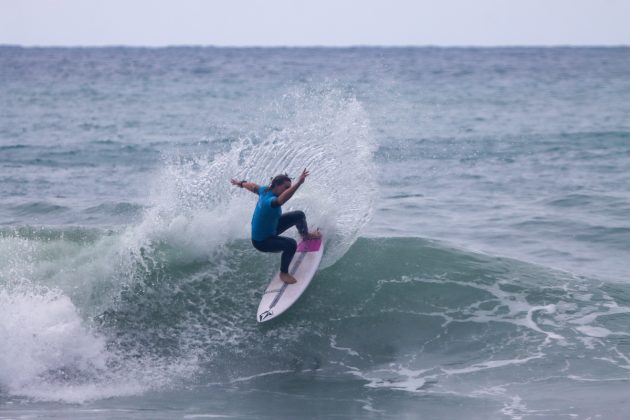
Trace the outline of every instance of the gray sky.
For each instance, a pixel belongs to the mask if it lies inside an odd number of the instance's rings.
[[[0,44],[39,45],[139,45],[152,46],[175,45],[263,46],[280,45],[300,46],[309,45],[341,46],[352,45],[596,45],[630,45],[630,0],[359,0],[316,0],[310,1],[286,0],[0,0]]]

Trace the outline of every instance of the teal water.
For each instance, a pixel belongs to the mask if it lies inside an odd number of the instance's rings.
[[[624,418],[630,386],[630,222],[630,48],[356,48],[352,49],[96,48],[0,48],[0,356],[0,418],[460,418],[483,419],[569,418]],[[254,316],[261,294],[278,263],[276,256],[256,252],[248,242],[249,222],[256,198],[229,186],[231,176],[263,183],[278,172],[296,174],[307,165],[312,175],[285,209],[304,209],[312,225],[321,226],[329,240],[321,271],[303,298],[275,323],[257,325]]]

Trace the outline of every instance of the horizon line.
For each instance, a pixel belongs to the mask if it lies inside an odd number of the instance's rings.
[[[153,45],[131,44],[60,44],[56,45],[36,44],[24,44],[0,43],[0,48],[12,47],[13,48],[140,48],[150,49],[169,48],[204,48],[263,49],[267,48],[272,49],[321,49],[384,48],[437,48],[512,48],[625,48],[630,47],[630,44],[518,44],[489,44],[485,45],[463,44],[360,44],[334,45],[320,45],[316,44],[302,45],[257,45],[253,44],[231,45],[209,44],[173,44]]]

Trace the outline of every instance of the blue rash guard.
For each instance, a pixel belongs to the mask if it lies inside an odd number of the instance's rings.
[[[278,197],[266,186],[260,186],[257,192],[259,196],[259,199],[252,218],[252,239],[256,241],[263,241],[268,238],[277,234],[278,222],[282,213],[281,206],[273,207],[271,202]]]

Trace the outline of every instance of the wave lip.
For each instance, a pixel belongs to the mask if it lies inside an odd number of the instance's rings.
[[[376,183],[372,158],[375,148],[375,140],[370,128],[370,120],[361,103],[355,97],[333,89],[298,89],[287,94],[265,112],[273,114],[278,125],[270,128],[256,136],[244,137],[232,143],[229,150],[211,157],[203,155],[168,157],[151,189],[150,206],[143,216],[143,220],[135,229],[151,236],[165,235],[190,251],[197,249],[213,250],[232,240],[249,237],[251,215],[256,199],[250,193],[235,189],[228,180],[235,177],[266,185],[273,176],[285,172],[296,178],[304,168],[308,168],[311,174],[306,182],[285,207],[285,211],[300,209],[306,212],[309,225],[320,227],[329,238],[328,251],[322,264],[328,266],[341,257],[356,239],[372,214]],[[201,237],[195,232],[206,232],[205,237]],[[346,176],[351,167],[353,176]]]

